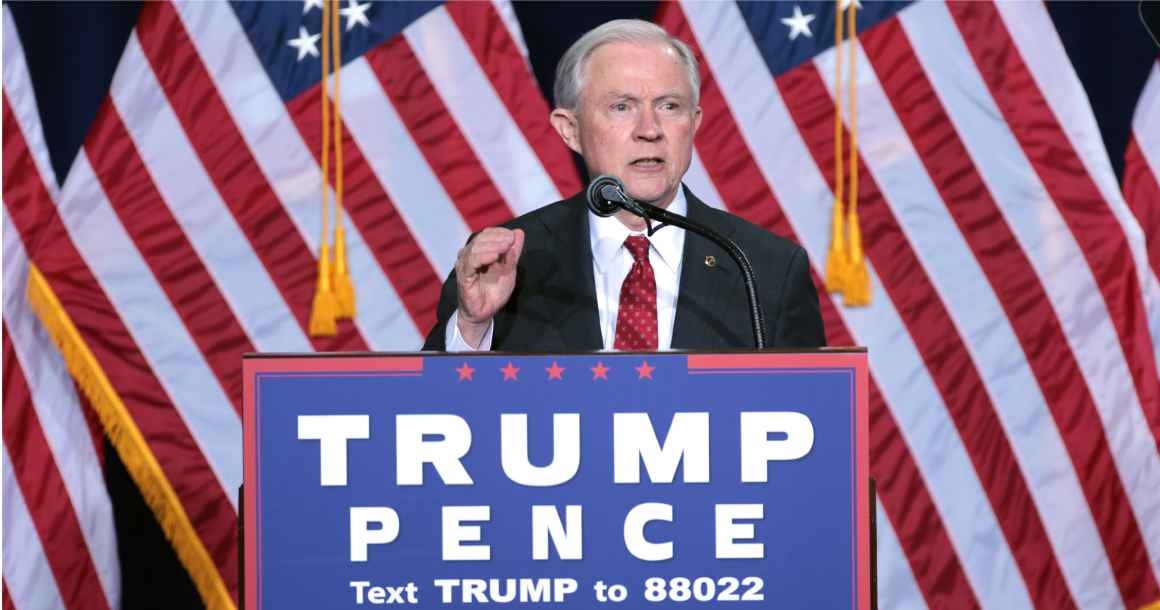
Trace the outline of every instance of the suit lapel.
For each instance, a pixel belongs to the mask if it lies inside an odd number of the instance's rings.
[[[545,281],[551,292],[568,296],[553,314],[552,318],[558,322],[558,330],[568,351],[600,350],[603,346],[597,309],[587,209],[583,191],[560,208],[560,213],[545,217],[543,221],[557,245],[556,249],[560,257],[559,272]]]
[[[689,349],[719,346],[727,347],[725,336],[729,335],[727,324],[720,314],[741,287],[739,283],[741,274],[728,253],[712,242],[689,231],[685,237],[677,308],[672,339],[672,349]],[[691,220],[706,225],[727,237],[732,233],[729,226],[719,222],[709,207],[698,199],[686,188],[685,192],[688,203],[688,215]]]

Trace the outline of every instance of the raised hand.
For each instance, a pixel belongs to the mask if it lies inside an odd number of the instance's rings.
[[[518,261],[523,248],[525,236],[522,230],[493,227],[482,231],[459,251],[455,267],[458,292],[458,326],[461,337],[473,346],[478,346],[488,328],[493,317],[508,301],[514,289]]]

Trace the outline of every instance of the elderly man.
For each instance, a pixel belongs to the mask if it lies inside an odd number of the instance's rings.
[[[436,324],[427,337],[424,349],[540,351],[704,349],[750,347],[753,339],[741,274],[725,251],[701,237],[670,226],[647,237],[643,220],[624,212],[605,219],[588,212],[583,192],[475,235],[459,252],[455,268],[443,287]],[[824,345],[824,332],[805,250],[742,219],[706,206],[680,184],[691,160],[693,139],[703,117],[698,106],[700,82],[696,60],[688,47],[651,22],[617,19],[586,33],[565,54],[557,67],[552,124],[567,146],[581,155],[591,176],[606,174],[621,177],[630,196],[690,217],[735,240],[752,260],[767,322],[767,344],[776,347],[814,347]]]

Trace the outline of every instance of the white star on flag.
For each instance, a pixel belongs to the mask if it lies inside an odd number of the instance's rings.
[[[815,15],[811,14],[803,14],[799,5],[794,4],[794,16],[781,19],[782,23],[791,28],[789,35],[789,40],[795,40],[799,34],[803,34],[807,37],[812,37],[812,32],[809,25],[811,21],[815,19]]]
[[[366,11],[371,7],[370,3],[359,4],[356,0],[349,0],[348,7],[340,10],[340,15],[347,18],[346,27],[346,31],[351,31],[356,24],[369,27],[370,23],[366,15]]]
[[[323,0],[304,0],[303,14],[308,13],[311,9],[316,7],[320,10],[323,10]]]
[[[289,40],[287,44],[297,49],[298,53],[297,61],[301,62],[307,55],[318,57],[319,53],[316,44],[320,37],[320,34],[310,35],[304,26],[299,26],[299,37]]]

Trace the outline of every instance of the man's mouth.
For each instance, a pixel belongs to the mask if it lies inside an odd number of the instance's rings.
[[[664,160],[656,157],[645,157],[647,158],[636,159],[629,164],[636,167],[644,168],[657,167],[664,164]]]

